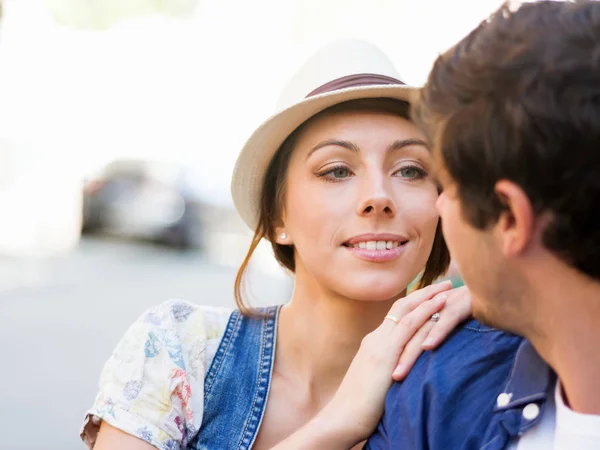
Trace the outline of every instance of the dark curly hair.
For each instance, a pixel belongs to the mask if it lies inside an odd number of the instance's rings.
[[[528,196],[536,214],[548,214],[550,220],[543,233],[543,244],[565,262],[591,277],[600,280],[600,214],[595,209],[600,203],[600,2],[592,1],[565,2],[545,1],[525,4],[513,11],[507,3],[460,42],[438,58],[413,110],[413,119],[424,127],[434,146],[434,155],[456,184],[464,218],[480,230],[497,221],[504,206],[493,190],[497,181],[506,179],[518,184]]]

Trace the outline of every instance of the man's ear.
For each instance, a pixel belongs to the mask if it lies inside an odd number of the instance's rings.
[[[501,213],[495,227],[496,234],[500,241],[500,245],[505,256],[517,256],[523,253],[534,238],[535,226],[534,212],[530,201],[527,195],[520,186],[511,181],[505,180],[499,180],[495,186],[495,192],[498,198],[505,208]]]

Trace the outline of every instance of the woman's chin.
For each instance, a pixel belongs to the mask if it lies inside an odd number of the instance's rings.
[[[404,295],[408,283],[404,284],[395,283],[386,285],[382,283],[378,284],[379,285],[359,286],[346,285],[343,293],[341,292],[345,297],[367,302],[380,302],[398,298]]]

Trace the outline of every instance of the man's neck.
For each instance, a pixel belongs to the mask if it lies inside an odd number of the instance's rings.
[[[564,271],[546,278],[534,287],[535,304],[539,307],[539,312],[534,320],[536,324],[534,333],[526,334],[538,352],[556,372],[561,382],[565,395],[565,400],[571,409],[580,413],[600,415],[600,283],[571,271]]]

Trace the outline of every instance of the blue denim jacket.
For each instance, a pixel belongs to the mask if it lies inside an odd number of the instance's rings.
[[[555,376],[529,343],[521,338],[486,327],[473,320],[457,330],[439,349],[422,355],[404,382],[394,384],[387,395],[384,415],[374,435],[368,441],[364,449],[426,449],[461,450],[474,449],[497,450],[507,448],[511,440],[535,425],[542,416],[549,386],[555,381]],[[541,412],[535,420],[527,420],[522,413],[524,407],[532,402],[538,404]]]

